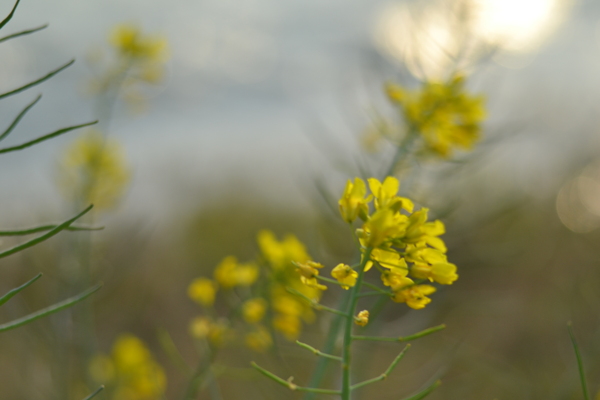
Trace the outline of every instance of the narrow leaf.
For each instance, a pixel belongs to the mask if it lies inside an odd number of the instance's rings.
[[[6,93],[0,94],[0,99],[18,93],[27,89],[43,82],[49,79],[71,65],[76,61],[72,60],[66,64],[62,66],[42,77],[36,80],[18,88]]]
[[[12,10],[5,19],[1,22],[0,23],[0,29],[6,25],[12,18],[17,7],[20,1],[21,0],[17,0]]]
[[[590,400],[590,396],[588,391],[583,363],[579,349],[578,345],[574,336],[571,322],[568,322],[567,325],[568,331],[574,350],[577,361],[579,373],[583,394],[585,400]]]
[[[40,273],[24,284],[7,292],[5,295],[0,298],[0,306],[4,304],[9,300],[15,295],[24,289],[29,286],[37,280],[44,274]]]
[[[27,112],[41,99],[41,95],[39,95],[35,100],[24,108],[17,116],[10,125],[0,136],[0,140],[2,140],[6,137],[7,137],[20,121]]]
[[[57,227],[59,225],[45,225],[43,226],[31,228],[16,230],[10,230],[0,231],[0,236],[23,236],[46,231],[51,230]],[[70,226],[64,229],[66,231],[97,231],[105,229],[102,226],[98,227],[74,226]]]
[[[45,24],[45,25],[27,30],[26,30],[19,32],[0,38],[0,43],[14,38],[26,35],[45,29],[48,25],[49,24]]]
[[[15,151],[21,150],[39,143],[50,139],[73,130],[92,125],[96,124],[99,121],[94,121],[87,123],[69,127],[60,129],[56,131],[20,145],[10,147],[6,148],[0,149],[0,154]]]
[[[440,380],[436,380],[435,382],[420,392],[404,400],[419,400],[423,399],[427,396],[438,387],[442,384]]]
[[[6,257],[13,254],[35,245],[50,238],[71,225],[73,222],[88,212],[92,209],[93,205],[91,205],[81,212],[81,213],[57,226],[45,234],[31,240],[22,244],[16,246],[7,250],[0,252],[0,258]]]
[[[104,385],[101,385],[98,389],[84,399],[82,400],[89,400],[91,399],[101,392],[105,388]]]
[[[70,298],[38,311],[13,321],[0,325],[0,332],[7,331],[22,326],[38,319],[57,312],[67,308],[85,299],[97,291],[102,287],[102,284],[98,284],[76,296]]]

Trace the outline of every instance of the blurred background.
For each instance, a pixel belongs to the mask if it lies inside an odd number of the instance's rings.
[[[338,263],[352,258],[353,243],[340,219],[332,212],[348,178],[379,173],[392,157],[388,148],[370,153],[364,144],[375,118],[398,119],[382,88],[389,81],[415,88],[421,80],[444,80],[452,69],[466,72],[468,90],[485,96],[488,115],[482,141],[471,151],[443,164],[426,161],[414,166],[409,195],[446,223],[450,259],[459,267],[460,280],[436,294],[432,304],[420,312],[390,303],[378,328],[387,336],[402,335],[444,322],[447,330],[417,342],[392,379],[359,393],[361,398],[398,399],[422,387],[434,375],[445,382],[430,399],[581,399],[575,360],[565,325],[573,320],[594,394],[600,390],[600,290],[600,3],[589,0],[341,1],[289,0],[121,1],[24,0],[5,33],[50,23],[43,32],[0,44],[0,93],[21,85],[75,58],[76,64],[34,90],[3,101],[0,116],[7,123],[40,92],[44,96],[5,143],[14,145],[61,127],[96,119],[94,100],[89,88],[97,61],[110,52],[109,33],[115,25],[128,22],[169,41],[163,78],[144,89],[142,107],[133,107],[118,99],[110,120],[110,137],[121,142],[132,178],[117,206],[96,216],[104,231],[93,233],[93,277],[106,285],[92,300],[98,351],[108,352],[120,332],[131,332],[144,340],[168,374],[167,398],[172,398],[185,380],[164,354],[157,338],[157,329],[167,329],[189,363],[195,360],[187,324],[199,311],[185,293],[192,278],[209,275],[216,264],[230,253],[243,260],[256,255],[255,233],[262,228],[298,235],[315,259]],[[57,186],[61,156],[79,132],[71,132],[47,143],[0,158],[1,227],[27,226],[63,219],[73,211]],[[0,345],[0,386],[6,399],[46,399],[57,393],[56,365],[60,362],[48,333],[58,325],[78,323],[76,314],[41,321],[4,335]],[[2,292],[44,271],[46,284],[8,303],[1,318],[9,320],[63,298],[69,232],[3,261]],[[221,352],[219,363],[236,369],[219,377],[224,398],[266,399],[292,395],[248,369],[249,360],[259,360],[299,383],[306,381],[315,359],[284,341],[280,349],[284,361],[270,354],[256,355],[235,346]],[[363,345],[366,373],[380,373],[397,344]],[[318,344],[329,321],[323,317],[304,331],[303,341]],[[13,2],[1,1],[0,14],[8,14]]]

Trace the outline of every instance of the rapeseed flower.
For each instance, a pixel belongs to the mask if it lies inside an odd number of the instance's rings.
[[[265,315],[268,305],[265,299],[261,298],[255,298],[245,301],[242,307],[242,312],[244,320],[248,323],[253,324],[262,321]]]
[[[425,82],[420,90],[412,92],[396,85],[388,85],[387,92],[389,99],[401,108],[406,123],[424,139],[424,149],[445,158],[451,157],[455,148],[470,150],[479,139],[481,131],[481,123],[486,116],[483,97],[469,95],[464,88],[464,77],[456,76],[444,83],[434,82]]]
[[[189,285],[188,290],[188,296],[199,304],[208,307],[213,305],[215,299],[217,288],[215,282],[209,279],[205,278],[197,278]]]
[[[358,275],[358,273],[348,265],[342,263],[337,265],[332,271],[331,274],[341,285],[343,289],[347,290],[355,285]]]
[[[258,279],[259,273],[258,266],[252,263],[240,264],[235,256],[226,256],[215,269],[213,273],[214,278],[219,284],[219,285],[225,289],[229,289],[238,286],[250,286]]]
[[[369,321],[369,311],[367,310],[363,310],[362,312],[361,310],[355,318],[355,323],[358,325],[363,327],[367,325]]]
[[[123,195],[130,180],[130,171],[126,164],[124,152],[120,144],[115,139],[107,139],[98,130],[90,130],[75,140],[66,150],[59,164],[59,170],[58,183],[66,197],[77,203],[94,204],[96,209],[103,210],[113,208]]]
[[[140,61],[149,62],[157,62],[162,61],[166,58],[167,44],[166,38],[158,37],[154,37],[143,34],[138,26],[131,24],[120,24],[115,27],[111,33],[110,38],[110,42],[118,52],[125,57]]]
[[[373,196],[366,197],[366,186],[363,180],[357,177],[354,182],[348,180],[343,194],[338,203],[343,218],[346,222],[351,223],[358,217],[364,220],[366,219],[368,212],[368,204],[371,200]]]
[[[256,329],[246,334],[245,339],[245,344],[251,349],[258,352],[263,352],[270,348],[273,344],[273,340],[269,331],[266,327],[262,326],[258,326]]]

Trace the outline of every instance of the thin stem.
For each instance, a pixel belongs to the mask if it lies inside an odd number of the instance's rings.
[[[285,287],[287,291],[304,299],[316,310],[322,310],[327,311],[334,314],[346,317],[349,315],[340,311],[323,305],[317,302],[298,291],[292,288],[288,287]]]
[[[0,298],[0,306],[4,304],[14,296],[21,291],[26,288],[37,280],[42,277],[43,273],[40,273],[27,282],[20,286],[11,290],[5,294],[5,295]]]
[[[569,321],[567,324],[567,328],[574,350],[576,356],[581,384],[584,397],[585,400],[590,400],[589,392],[587,386],[583,364],[581,356],[578,345],[574,336],[572,326],[572,322]]]
[[[259,366],[255,362],[251,362],[251,366],[267,377],[284,386],[293,391],[299,391],[316,393],[334,395],[338,395],[342,393],[338,390],[334,390],[304,387],[298,386],[292,382],[292,378],[285,380],[277,376],[265,369]]]
[[[381,293],[382,294],[390,296],[393,294],[389,291],[387,291],[377,286],[365,281],[366,282],[363,282],[364,285]]]
[[[416,333],[412,335],[401,337],[388,337],[366,336],[352,336],[352,340],[366,340],[373,341],[396,342],[404,342],[409,341],[423,337],[444,329],[447,327],[444,323],[440,325],[426,329],[420,332]]]
[[[405,400],[421,400],[427,396],[434,390],[442,384],[441,380],[436,380],[435,382],[426,388],[422,391],[408,398],[404,399]]]
[[[360,291],[361,285],[363,280],[365,267],[370,258],[371,253],[373,249],[369,247],[366,250],[359,266],[359,274],[355,286],[351,289],[350,302],[347,311],[348,319],[347,317],[344,331],[343,350],[342,356],[343,360],[342,369],[342,400],[350,400],[351,384],[351,368],[350,370],[351,360],[352,330],[354,322],[354,318],[353,318],[359,297],[357,295]]]
[[[359,383],[351,386],[351,390],[354,390],[372,383],[378,382],[386,379],[397,365],[400,360],[402,359],[406,352],[410,348],[410,344],[407,344],[404,348],[392,362],[385,372],[380,375],[379,376]]]
[[[373,296],[381,296],[385,295],[388,296],[388,294],[381,293],[380,291],[370,291],[368,292],[364,292],[357,295],[359,298]]]
[[[321,351],[305,343],[299,342],[301,341],[296,341],[296,344],[310,351],[315,355],[335,360],[340,361],[342,361],[342,357],[336,356],[329,354],[324,353]]]
[[[103,385],[101,385],[98,389],[85,398],[84,400],[90,400],[98,394],[103,390],[104,390],[105,386]]]
[[[160,329],[158,332],[158,336],[159,342],[167,355],[171,361],[183,374],[190,375],[192,374],[192,369],[186,362],[174,342],[172,338],[166,329]]]

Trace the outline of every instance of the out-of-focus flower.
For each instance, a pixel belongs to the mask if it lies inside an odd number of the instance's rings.
[[[154,359],[150,351],[140,339],[130,334],[123,334],[116,339],[110,356],[98,355],[92,359],[89,367],[91,376],[98,381],[104,383],[110,383],[114,391],[112,399],[123,400],[157,400],[163,398],[166,387],[166,377],[163,369]]]
[[[76,139],[66,150],[59,164],[59,170],[58,183],[66,197],[73,201],[88,204],[94,204],[96,209],[108,209],[114,207],[122,196],[130,180],[130,173],[126,165],[124,153],[119,143],[113,139],[106,139],[99,131],[91,130]]]
[[[166,58],[167,44],[166,39],[158,36],[154,37],[143,34],[138,26],[131,24],[121,24],[114,27],[110,36],[110,42],[115,48],[120,53],[124,56],[137,60],[141,60],[149,62],[157,62],[162,61]]]
[[[343,194],[338,203],[343,218],[346,222],[351,223],[358,217],[365,220],[368,213],[368,204],[372,198],[372,196],[366,197],[366,186],[363,180],[357,177],[354,182],[348,180]]]
[[[364,326],[363,327],[367,325],[369,321],[369,311],[367,310],[363,310],[362,312],[361,310],[355,318],[355,323],[360,326]]]
[[[292,261],[302,263],[310,260],[305,247],[294,235],[286,235],[282,241],[278,241],[273,232],[266,230],[261,230],[258,234],[257,241],[262,255],[269,264],[272,269],[279,270],[291,267]]]
[[[190,324],[190,333],[194,338],[208,340],[209,343],[214,346],[219,347],[223,346],[226,342],[232,338],[233,332],[225,320],[220,320],[214,321],[213,319],[206,317],[195,317]]]
[[[486,115],[483,97],[469,95],[464,88],[464,77],[456,76],[444,83],[432,82],[425,82],[420,90],[412,92],[396,85],[388,85],[387,92],[391,101],[400,107],[406,122],[411,128],[423,137],[425,144],[425,149],[445,158],[451,157],[455,148],[470,150],[479,138],[481,130],[481,123]]]
[[[242,307],[242,313],[245,321],[252,324],[259,322],[264,318],[268,305],[265,299],[261,298],[254,298],[249,300],[245,301]]]
[[[358,275],[358,273],[348,265],[342,263],[339,264],[332,270],[331,275],[340,283],[342,288],[346,290],[355,285]]]
[[[237,258],[233,256],[229,256],[224,259],[221,262],[215,269],[213,273],[215,279],[221,287],[228,289],[237,286],[250,286],[255,282],[259,275],[258,267],[252,263],[242,264],[238,263]]]
[[[256,329],[246,334],[245,339],[245,344],[251,349],[255,351],[262,352],[268,349],[272,346],[273,342],[271,335],[267,328],[263,326],[257,326]]]
[[[188,286],[188,295],[191,299],[204,306],[212,306],[214,302],[216,294],[217,288],[215,282],[209,279],[205,278],[197,278]]]

